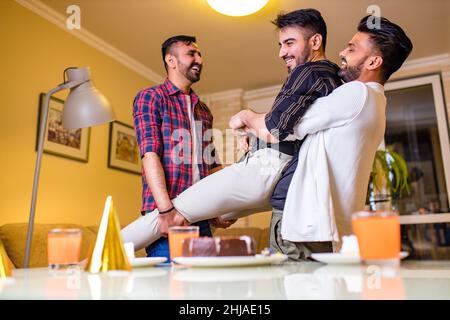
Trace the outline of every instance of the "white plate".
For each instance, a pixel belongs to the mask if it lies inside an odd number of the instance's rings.
[[[165,262],[168,259],[165,257],[137,257],[139,258],[135,258],[131,261],[130,262],[133,268],[134,267],[143,267],[152,266],[161,263]]]
[[[360,257],[355,255],[350,255],[338,253],[312,253],[311,256],[314,259],[320,262],[330,264],[357,264],[361,262]]]
[[[257,255],[253,256],[241,256],[219,257],[179,257],[173,258],[173,261],[179,264],[192,267],[227,267],[250,266],[267,265],[275,263],[280,263],[288,259],[286,255],[275,254],[270,256]]]
[[[320,262],[330,264],[359,264],[361,261],[360,257],[356,255],[345,254],[337,253],[314,253],[310,255],[314,259]],[[402,259],[406,258],[409,254],[409,252],[403,251],[401,252],[400,253],[400,259]]]

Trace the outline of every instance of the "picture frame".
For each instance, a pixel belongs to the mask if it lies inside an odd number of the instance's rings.
[[[64,100],[53,97],[51,97],[49,101],[49,107],[44,139],[43,152],[49,154],[86,163],[88,162],[89,154],[90,132],[90,128],[84,128],[73,130],[67,130],[63,128],[62,121],[62,116],[64,104]],[[44,106],[46,95],[45,93],[41,93],[39,99],[39,108],[36,141],[36,150],[38,149],[40,128],[41,120],[43,116]]]
[[[130,173],[141,175],[141,162],[137,140],[133,126],[124,123],[119,121],[114,121],[110,123],[109,138],[108,163],[108,167]]]

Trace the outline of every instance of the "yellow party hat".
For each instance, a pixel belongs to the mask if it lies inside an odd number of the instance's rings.
[[[8,257],[5,249],[1,240],[0,238],[0,279],[9,278],[7,277],[12,277],[12,264]]]
[[[101,222],[97,236],[94,249],[93,250],[86,267],[86,271],[94,273],[103,272],[114,270],[119,270],[130,271],[131,269],[128,259],[126,255],[120,231],[120,226],[115,208],[112,201],[112,197],[108,195],[105,205]]]

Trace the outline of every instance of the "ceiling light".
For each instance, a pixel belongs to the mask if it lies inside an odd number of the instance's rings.
[[[268,0],[207,0],[208,4],[215,10],[222,14],[230,16],[244,16],[252,14],[260,10],[267,4]]]

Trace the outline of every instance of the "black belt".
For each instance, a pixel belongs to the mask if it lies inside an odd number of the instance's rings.
[[[292,156],[294,156],[298,151],[301,143],[297,140],[293,141],[282,141],[278,143],[267,143],[262,140],[258,139],[254,139],[256,140],[250,141],[250,149],[253,153],[254,152],[261,149],[267,148],[271,148],[277,150],[282,153]]]

